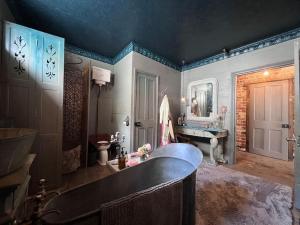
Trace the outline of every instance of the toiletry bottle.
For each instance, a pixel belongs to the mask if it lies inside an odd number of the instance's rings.
[[[126,164],[126,161],[123,149],[125,148],[123,146],[122,149],[120,156],[119,163],[119,168],[120,170],[125,168]]]
[[[181,116],[179,117],[178,118],[178,125],[181,126],[182,124],[182,120]]]
[[[187,125],[185,123],[185,113],[183,113],[182,116],[182,126],[183,126]]]

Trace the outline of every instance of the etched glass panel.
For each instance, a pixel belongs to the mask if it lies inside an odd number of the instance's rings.
[[[29,67],[29,63],[30,35],[28,32],[24,31],[21,29],[11,29],[10,48],[10,61],[9,70],[11,75],[15,78],[28,80]]]
[[[46,38],[44,39],[43,56],[43,75],[42,79],[44,83],[54,83],[56,84],[58,80],[58,43],[53,40],[50,38]]]

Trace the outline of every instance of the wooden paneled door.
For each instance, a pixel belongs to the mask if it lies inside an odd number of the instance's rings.
[[[158,77],[138,72],[136,75],[135,94],[135,98],[134,103],[135,107],[134,140],[134,146],[135,150],[139,147],[149,142],[154,150],[157,146],[157,127],[158,119],[157,115],[158,93],[157,95],[158,89]]]
[[[49,188],[57,187],[60,183],[61,179],[62,132],[63,88],[64,54],[64,39],[9,22],[4,22],[4,58],[5,72],[3,76],[6,91],[5,112],[6,116],[13,119],[16,127],[33,128],[38,130],[38,134],[32,151],[38,154],[34,164],[32,173],[33,177],[33,182],[37,183],[40,178],[47,178]]]
[[[62,147],[63,119],[63,94],[64,72],[64,39],[44,33],[38,37],[38,43],[37,60],[40,62],[37,66],[37,77],[36,94],[37,100],[36,104],[39,135],[38,143],[39,155],[39,159],[38,163],[45,168],[39,173],[39,177],[44,177],[49,181],[47,182],[55,187],[61,184]]]
[[[10,118],[13,118],[15,127],[36,128],[36,122],[33,116],[35,113],[34,108],[36,100],[35,99],[36,73],[35,62],[35,57],[32,57],[33,52],[35,52],[35,44],[32,30],[9,23],[5,23],[3,43],[4,49],[3,66],[5,70],[5,73],[1,74],[2,80],[4,81],[5,95],[5,115]]]
[[[284,160],[288,160],[288,144],[286,140],[288,136],[288,80],[279,81],[255,84],[249,86],[250,91],[249,120],[249,152]]]

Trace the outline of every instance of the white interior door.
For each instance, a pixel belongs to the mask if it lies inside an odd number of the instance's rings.
[[[136,75],[135,102],[135,120],[134,127],[135,125],[134,131],[134,143],[135,151],[139,147],[149,142],[154,150],[157,145],[157,107],[158,98],[157,100],[158,95],[157,94],[158,78],[154,76],[138,72]]]
[[[249,85],[250,93],[249,127],[249,152],[284,160],[288,160],[288,144],[286,140],[288,136],[288,80],[271,82]]]
[[[299,78],[300,74],[300,68],[299,64],[300,56],[300,41],[299,39],[295,41],[294,52],[295,75],[295,127],[296,145],[294,162],[295,183],[295,207],[300,210],[300,140],[300,96],[299,98],[300,93],[299,82],[300,82]]]

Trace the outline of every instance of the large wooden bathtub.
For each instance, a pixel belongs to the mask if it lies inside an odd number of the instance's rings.
[[[44,224],[80,224],[123,225],[191,225],[195,224],[195,181],[196,171],[203,158],[201,151],[193,146],[186,144],[170,144],[154,151],[150,159],[145,162],[133,167],[124,170],[98,181],[67,191],[52,199],[47,205],[45,210],[60,210],[59,214],[55,213],[49,214],[42,218]]]

